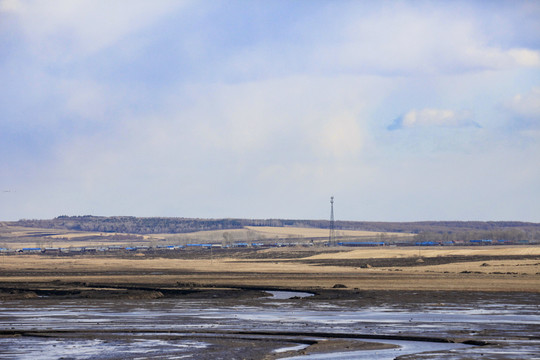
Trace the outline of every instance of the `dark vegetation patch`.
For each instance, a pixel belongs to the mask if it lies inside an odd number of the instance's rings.
[[[302,298],[288,299],[287,301],[309,302],[347,300],[356,306],[383,306],[389,304],[404,306],[413,309],[428,306],[442,306],[449,303],[465,303],[470,302],[487,303],[495,301],[499,303],[510,302],[519,299],[524,304],[540,304],[540,293],[532,293],[467,291],[399,290],[369,290],[348,288],[337,284],[334,289],[309,288],[293,289],[295,288],[226,285],[205,285],[193,283],[178,283],[174,286],[161,286],[149,283],[131,284],[111,284],[68,282],[59,282],[46,284],[29,282],[16,284],[8,283],[0,283],[0,300],[16,300],[27,299],[35,301],[53,301],[57,299],[134,299],[147,300],[161,298],[177,298],[198,300],[217,299],[232,306],[242,300],[244,305],[250,305],[252,300],[254,306],[260,304],[261,298],[269,298],[268,290],[296,291],[311,292],[314,296]]]
[[[192,287],[162,287],[145,284],[125,286],[118,286],[83,283],[60,283],[44,285],[38,284],[27,283],[14,285],[0,284],[0,300],[10,300],[33,299],[39,300],[56,299],[107,299],[111,300],[118,299],[141,300],[148,300],[161,298],[210,299],[236,300],[260,298],[269,295],[263,290],[246,288],[246,289],[233,288],[227,289],[200,286]]]
[[[198,231],[213,230],[239,229],[248,226],[299,227],[318,228],[328,229],[330,224],[328,220],[259,219],[211,219],[142,217],[118,216],[108,217],[87,215],[85,216],[60,216],[53,219],[40,220],[34,219],[24,219],[16,222],[6,223],[17,226],[102,232],[116,232],[136,234],[185,233]],[[485,238],[495,239],[499,238],[511,240],[534,239],[540,240],[540,223],[533,223],[513,221],[434,221],[412,222],[376,222],[354,221],[335,221],[335,230],[359,230],[381,232],[428,234],[432,237],[437,235],[442,240],[452,240],[452,234],[468,232],[475,235],[493,235]]]
[[[348,259],[311,259],[297,260],[300,262],[314,265],[329,266],[341,266],[367,268],[368,267],[406,267],[419,266],[438,265],[451,263],[470,262],[484,261],[503,260],[527,260],[531,259],[536,260],[540,259],[539,255],[514,255],[492,256],[479,256],[469,255],[467,256],[450,256],[430,257],[414,258],[416,257],[402,258],[388,258]],[[422,258],[422,262],[417,261]]]

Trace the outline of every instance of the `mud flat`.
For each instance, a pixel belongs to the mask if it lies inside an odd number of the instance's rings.
[[[187,294],[169,294],[156,299],[109,298],[72,298],[67,295],[42,296],[35,299],[3,300],[0,312],[0,359],[84,358],[91,359],[112,359],[129,358],[152,359],[191,357],[201,359],[271,359],[296,357],[309,358],[361,358],[361,353],[370,358],[416,358],[433,359],[447,358],[458,359],[515,359],[534,358],[540,343],[540,316],[538,311],[539,295],[527,293],[502,293],[468,292],[459,297],[443,292],[361,291],[357,293],[329,290],[308,297],[292,296],[286,299],[278,299],[263,291],[231,289],[208,290]],[[231,296],[238,291],[244,296]]]

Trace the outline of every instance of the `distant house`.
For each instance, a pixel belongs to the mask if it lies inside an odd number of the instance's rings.
[[[470,243],[473,245],[491,245],[493,241],[490,239],[476,239],[474,240],[470,240]]]
[[[434,246],[439,245],[439,243],[431,241],[426,241],[422,242],[416,242],[415,245],[420,246]]]
[[[26,253],[39,253],[43,250],[40,248],[23,248],[19,250],[19,252]]]
[[[235,243],[234,242],[233,247],[238,247],[243,248],[248,247],[248,243]]]

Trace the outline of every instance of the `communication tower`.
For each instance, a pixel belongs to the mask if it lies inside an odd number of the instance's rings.
[[[334,198],[332,195],[330,200],[331,208],[330,216],[329,233],[329,245],[331,246],[335,246],[335,230],[334,213],[333,206],[334,202]]]

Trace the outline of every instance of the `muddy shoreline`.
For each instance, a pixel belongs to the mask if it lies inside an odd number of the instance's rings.
[[[360,327],[336,326],[316,322],[311,325],[293,322],[287,317],[306,312],[318,316],[315,309],[337,309],[323,312],[324,316],[368,309],[382,309],[383,314],[393,309],[410,314],[431,309],[473,308],[485,304],[494,304],[503,310],[507,304],[519,304],[520,308],[536,309],[540,301],[540,293],[499,292],[407,291],[303,288],[299,289],[276,287],[270,289],[246,286],[226,288],[205,287],[191,283],[180,283],[175,287],[162,287],[147,283],[116,285],[59,281],[52,283],[38,283],[0,284],[0,304],[17,310],[13,315],[1,314],[0,341],[6,344],[22,344],[31,350],[68,343],[84,348],[88,346],[124,348],[133,349],[133,344],[166,344],[162,354],[157,349],[154,355],[136,353],[138,358],[151,359],[183,354],[185,350],[166,349],[174,344],[193,344],[205,347],[198,350],[196,359],[239,359],[270,360],[307,354],[391,349],[396,346],[381,341],[397,342],[404,341],[431,344],[458,344],[488,349],[500,347],[499,339],[520,339],[519,341],[540,341],[540,334],[530,325],[514,329],[486,328],[470,325],[440,332],[428,331],[398,318],[397,329],[388,328],[384,321],[378,324],[371,321]],[[285,300],[273,300],[269,291],[295,291],[312,292],[310,297],[293,296]],[[291,311],[283,313],[283,321],[261,322],[256,318],[266,312],[282,311],[283,306]],[[25,311],[45,315],[44,322],[25,321]],[[91,359],[119,359],[123,356],[111,357],[104,351]],[[130,317],[142,311],[149,311],[138,320]],[[112,324],[109,315],[118,313],[127,318],[114,316]],[[493,356],[492,359],[508,359],[503,356]],[[54,319],[59,316],[63,319],[59,324]],[[57,313],[65,308],[65,316]],[[237,320],[235,311],[244,320]],[[444,329],[445,323],[436,323]],[[276,349],[286,349],[277,354]],[[0,358],[19,358],[3,357],[0,349]]]
[[[524,292],[520,293],[499,291],[495,292],[477,291],[417,290],[373,290],[351,289],[335,284],[336,289],[328,289],[316,287],[253,286],[228,284],[212,285],[178,282],[174,284],[162,286],[149,283],[134,283],[122,284],[82,282],[70,282],[57,280],[52,282],[0,282],[0,300],[31,299],[76,299],[80,298],[113,299],[187,298],[201,300],[218,298],[226,300],[254,300],[268,295],[268,291],[306,292],[315,295],[308,300],[347,300],[367,306],[377,303],[392,302],[398,300],[406,304],[430,302],[438,301],[451,303],[481,299],[523,296],[531,299],[531,303],[540,304],[540,294]],[[306,299],[298,298],[297,301],[306,301]]]
[[[540,342],[540,334],[534,331],[534,325],[485,327],[466,322],[462,326],[451,325],[448,329],[445,321],[434,323],[441,331],[423,329],[422,320],[416,318],[412,324],[399,316],[418,317],[420,312],[466,307],[472,309],[481,304],[491,304],[501,309],[507,308],[505,304],[519,304],[520,309],[535,309],[540,300],[539,295],[527,293],[452,292],[384,291],[356,291],[348,289],[317,289],[311,297],[293,296],[285,300],[273,300],[269,293],[261,289],[228,289],[200,288],[168,290],[141,284],[136,289],[126,288],[94,290],[100,296],[90,297],[80,289],[65,289],[35,298],[0,300],[5,307],[17,311],[0,313],[0,342],[10,345],[25,346],[31,350],[72,343],[74,348],[93,346],[98,348],[131,349],[137,344],[166,344],[151,354],[137,353],[137,357],[151,359],[184,354],[185,349],[175,350],[171,344],[193,344],[204,347],[197,351],[196,359],[239,359],[270,360],[307,354],[396,348],[391,343],[407,342],[433,344],[457,344],[490,350],[500,347],[499,339]],[[379,324],[371,319],[370,309],[380,309],[392,322],[385,326],[387,319]],[[316,321],[318,316],[345,316],[343,325]],[[347,321],[349,311],[368,312],[357,319],[361,322],[351,327]],[[111,357],[104,351],[91,359],[119,359],[123,356]],[[284,320],[262,321],[266,312]],[[316,317],[307,323],[295,318],[303,314]],[[39,322],[32,321],[33,314],[40,314],[45,317]],[[149,294],[163,290],[162,296],[155,298]],[[112,291],[119,291],[118,297],[110,296]],[[491,359],[511,359],[496,355]],[[393,311],[402,314],[394,318]],[[387,327],[395,321],[396,326]],[[0,349],[0,358],[19,358],[3,357]],[[55,284],[59,288],[66,284]]]

